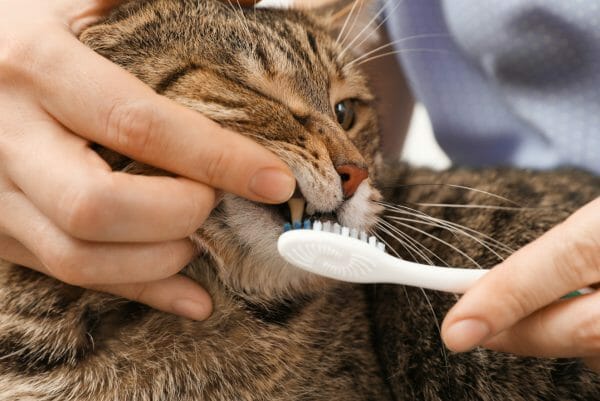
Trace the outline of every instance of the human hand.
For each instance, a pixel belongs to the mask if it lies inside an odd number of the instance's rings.
[[[201,225],[215,204],[217,188],[257,201],[272,203],[284,202],[293,193],[295,180],[285,164],[265,149],[246,138],[226,130],[201,115],[158,95],[130,74],[90,50],[76,39],[77,31],[115,4],[116,0],[0,0],[0,171],[0,258],[32,268],[71,284],[96,289],[138,301],[159,309],[197,319],[207,318],[211,312],[211,301],[206,291],[189,279],[176,273],[193,257],[194,249],[187,237]],[[176,173],[178,177],[151,177],[112,172],[107,164],[89,148],[90,140],[137,160]]]
[[[557,226],[535,241],[521,249],[491,271],[463,296],[447,315],[442,326],[442,336],[447,346],[454,351],[466,351],[478,345],[495,350],[530,356],[551,357],[582,357],[592,369],[600,371],[600,292],[556,302],[564,295],[600,281],[600,197],[576,212],[563,223]]]

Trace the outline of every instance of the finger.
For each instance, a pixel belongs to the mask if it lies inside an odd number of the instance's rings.
[[[62,37],[48,39],[48,43],[60,43],[60,50],[50,45],[45,46],[43,59],[50,64],[40,66],[36,82],[39,86],[41,100],[46,110],[73,131],[88,139],[136,159],[206,184],[258,201],[280,203],[286,201],[294,191],[295,180],[286,165],[267,150],[247,138],[222,128],[218,124],[195,112],[154,93],[151,89],[119,67],[96,54],[65,32]],[[94,77],[90,78],[90,71],[94,71]],[[45,79],[49,75],[54,79]]]
[[[43,269],[42,263],[18,241],[13,238],[0,234],[0,259],[9,262],[34,269],[40,271]]]
[[[186,238],[198,228],[210,213],[215,202],[215,193],[213,189],[185,178],[152,177],[112,172],[96,153],[89,149],[83,140],[68,133],[51,122],[26,127],[37,132],[24,133],[25,138],[15,144],[7,144],[6,168],[13,181],[35,205],[64,231],[77,238],[93,241],[128,242],[150,242]]]
[[[485,276],[471,289],[467,292],[448,314],[442,326],[442,336],[447,346],[454,351],[465,351],[479,344],[483,341],[513,325],[519,320],[570,292],[600,280],[600,230],[596,230],[600,225],[600,197],[575,213],[562,224],[554,228],[537,240],[517,252]]]
[[[159,310],[175,314],[195,320],[203,320],[209,317],[212,311],[212,302],[208,293],[200,286],[189,278],[180,275],[176,275],[161,280],[144,283],[123,284],[98,286],[91,286],[90,289],[109,293],[142,303]],[[44,267],[38,259],[17,241],[9,237],[0,235],[0,259],[22,266],[29,267],[44,274],[49,275],[50,271]]]
[[[208,318],[212,312],[212,304],[210,296],[205,290],[192,280],[182,275],[175,275],[161,280],[143,283],[114,285],[106,286],[95,286],[91,288],[95,290],[109,293],[142,303],[159,310],[195,320],[204,320]]]
[[[71,238],[59,229],[44,215],[35,208],[23,194],[3,195],[3,206],[11,211],[10,215],[0,213],[0,230],[18,241],[39,259],[51,275],[67,283],[80,286],[111,284],[134,283],[157,280],[172,276],[187,264],[195,253],[194,247],[189,240],[182,240],[159,243],[135,244],[92,243]]]
[[[95,290],[109,293],[142,303],[159,310],[175,314],[195,320],[203,320],[209,317],[212,311],[212,302],[208,293],[200,286],[189,278],[179,275],[160,280],[144,283],[139,283],[116,285],[95,286],[89,287]],[[33,269],[47,275],[51,274],[37,258],[17,241],[9,237],[0,235],[0,259]]]
[[[600,312],[597,307],[600,300],[600,293],[593,293],[552,304],[538,311],[498,334],[483,344],[486,348],[523,355],[560,358],[573,357],[583,357],[593,355],[600,355]]]

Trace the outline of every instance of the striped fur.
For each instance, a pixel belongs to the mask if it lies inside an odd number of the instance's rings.
[[[504,400],[600,400],[600,381],[578,362],[521,359],[484,351],[459,356],[445,354],[428,304],[420,292],[400,287],[362,287],[325,281],[286,266],[276,253],[275,242],[283,222],[274,210],[227,194],[194,238],[205,252],[184,270],[212,294],[216,312],[206,322],[194,322],[152,310],[141,305],[101,293],[75,288],[28,270],[6,264],[0,266],[0,401],[239,400]],[[417,183],[434,179],[476,186],[517,199],[524,193],[538,205],[561,205],[561,213],[523,212],[518,215],[454,212],[453,221],[474,226],[515,247],[541,234],[585,201],[599,195],[599,180],[571,171],[542,174],[511,171],[472,172],[459,170],[441,175],[399,167],[387,175],[379,163],[377,125],[372,96],[362,73],[347,64],[353,57],[331,38],[332,21],[324,14],[262,9],[245,10],[214,0],[141,0],[126,2],[105,19],[82,33],[81,40],[99,53],[127,69],[162,94],[260,142],[288,162],[311,209],[322,212],[335,211],[342,223],[370,229],[383,209],[373,179],[363,183],[353,198],[344,199],[335,166],[350,163],[368,166],[372,177],[380,178],[388,200],[396,202],[423,200],[434,202],[473,202],[464,193],[432,191],[432,187],[397,185],[402,182]],[[114,168],[136,174],[162,173],[99,147],[94,147]],[[354,99],[356,124],[347,133],[337,123],[331,107],[343,99]],[[451,263],[465,264],[465,260],[425,237],[420,240]],[[473,243],[464,250],[486,266],[494,264],[493,256]],[[429,293],[438,320],[454,299]],[[571,191],[550,192],[544,187],[548,182],[560,182]]]

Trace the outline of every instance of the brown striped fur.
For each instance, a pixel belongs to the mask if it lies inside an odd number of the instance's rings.
[[[207,288],[214,298],[215,312],[206,322],[193,322],[104,294],[75,288],[20,267],[0,265],[0,400],[70,401],[231,400],[589,400],[600,399],[600,380],[577,361],[523,359],[481,350],[463,355],[448,354],[440,343],[437,324],[455,297],[396,286],[365,287],[329,282],[285,265],[276,253],[275,242],[284,220],[275,210],[227,194],[194,238],[204,252],[184,272]],[[412,206],[414,202],[478,203],[477,193],[415,183],[458,183],[501,194],[536,208],[515,211],[443,209],[428,212],[486,233],[515,248],[540,235],[586,201],[599,195],[600,181],[584,173],[572,171],[541,173],[506,170],[434,172],[395,166],[391,174],[381,166],[373,99],[362,73],[347,63],[354,57],[331,38],[332,21],[325,15],[266,9],[245,10],[213,0],[144,0],[127,2],[80,36],[83,42],[141,78],[156,91],[257,140],[285,160],[296,175],[301,190],[314,212],[334,212],[343,224],[373,230],[382,208],[375,178],[388,201]],[[352,198],[344,199],[335,166],[349,163],[369,167],[372,179],[363,183]],[[454,243],[487,268],[497,260],[477,243],[460,241],[448,233],[427,226],[424,231]],[[356,124],[347,133],[337,123],[331,107],[344,99],[353,99],[357,115]],[[97,150],[117,169],[139,174],[161,173],[101,148]],[[451,264],[466,265],[469,261],[427,236],[406,231]]]

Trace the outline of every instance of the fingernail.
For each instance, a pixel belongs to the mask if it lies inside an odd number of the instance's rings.
[[[210,315],[209,311],[203,303],[197,302],[193,300],[187,299],[180,299],[173,302],[172,305],[175,314],[194,320],[203,320],[207,319]]]
[[[446,330],[444,337],[446,344],[451,350],[458,352],[464,352],[470,350],[481,343],[490,335],[491,331],[487,324],[481,320],[467,319],[455,323]]]
[[[275,203],[281,203],[286,201],[293,195],[295,188],[295,178],[291,175],[279,169],[271,168],[264,168],[266,169],[259,170],[251,179],[249,187],[250,191],[259,196]]]

